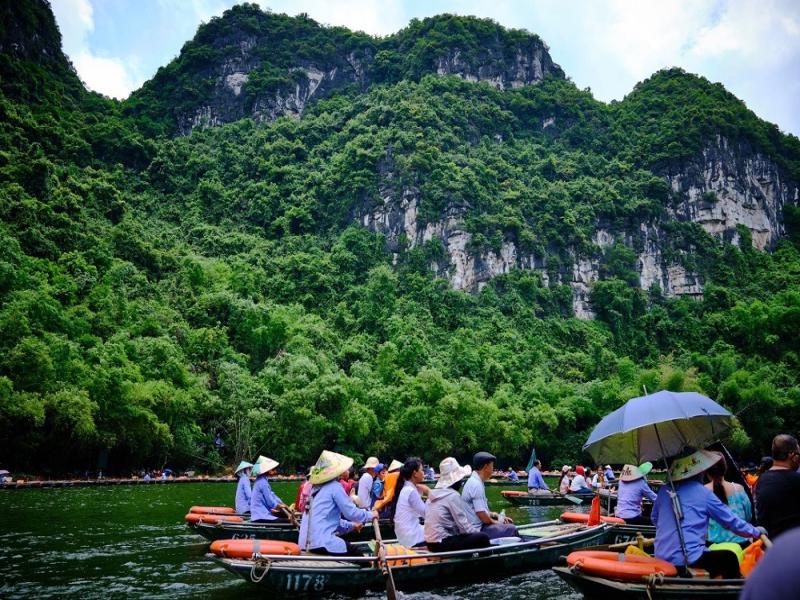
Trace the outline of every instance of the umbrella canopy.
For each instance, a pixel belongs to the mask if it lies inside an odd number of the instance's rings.
[[[619,462],[638,463],[650,460],[655,460],[678,454],[687,447],[704,447],[732,425],[734,416],[727,410],[706,396],[693,392],[679,392],[661,391],[656,393],[631,399],[618,409],[603,418],[593,431],[583,448],[598,462]]]

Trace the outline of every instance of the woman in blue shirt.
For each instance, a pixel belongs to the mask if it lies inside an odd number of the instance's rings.
[[[253,468],[253,475],[256,475],[256,481],[253,487],[250,506],[251,522],[289,522],[286,517],[275,514],[278,510],[287,508],[285,504],[272,490],[267,477],[273,473],[279,463],[264,456],[260,456]]]
[[[684,540],[685,556],[681,544],[676,517],[672,504],[669,486],[662,487],[657,494],[652,513],[652,519],[656,527],[655,556],[676,565],[680,571],[686,571],[687,566],[707,570],[712,578],[720,576],[725,579],[740,578],[738,559],[730,550],[706,550],[706,543],[709,519],[714,519],[727,529],[747,538],[758,539],[762,535],[762,531],[738,517],[709,490],[705,488],[701,480],[703,473],[720,459],[719,455],[703,449],[687,457],[674,460],[670,470],[671,477],[676,486],[677,499],[682,513],[680,524]]]
[[[250,479],[249,479],[253,464],[242,460],[234,472],[239,478],[235,498],[235,508],[237,513],[244,514],[250,513],[250,506],[252,493]]]
[[[652,464],[648,462],[638,466],[626,464],[621,471],[617,497],[617,505],[615,509],[615,516],[623,519],[629,524],[640,525],[651,525],[651,519],[642,515],[642,500],[647,499],[654,502],[657,496],[650,488],[645,478],[652,468]]]
[[[307,502],[300,526],[298,543],[303,550],[316,554],[335,555],[360,555],[346,540],[336,534],[345,533],[355,528],[360,528],[362,524],[378,517],[378,512],[357,508],[338,481],[339,476],[352,466],[353,460],[340,454],[328,451],[323,451],[314,467],[312,467],[309,479],[313,486],[310,498]]]

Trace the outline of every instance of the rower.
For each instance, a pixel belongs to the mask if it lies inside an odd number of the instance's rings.
[[[234,474],[239,477],[235,498],[235,508],[237,513],[244,514],[250,513],[250,506],[252,493],[250,479],[249,480],[253,465],[246,461],[241,461],[235,470]]]
[[[311,471],[309,480],[313,486],[310,499],[306,504],[299,530],[298,543],[302,549],[317,554],[340,556],[357,556],[362,554],[348,542],[337,535],[361,527],[363,523],[379,518],[377,512],[359,508],[355,506],[338,481],[339,476],[348,470],[353,463],[353,459],[330,451],[323,451]]]
[[[250,507],[251,517],[251,522],[255,523],[262,522],[289,522],[285,516],[278,516],[277,512],[287,508],[280,498],[273,492],[269,483],[268,476],[273,474],[279,463],[272,459],[260,455],[252,470],[252,474],[257,476],[252,492]]]
[[[467,507],[468,519],[491,539],[513,536],[517,536],[518,532],[511,519],[501,518],[498,514],[489,511],[484,482],[492,476],[496,457],[487,452],[479,452],[474,455],[473,460],[472,474],[465,484],[462,493],[462,497]]]
[[[368,458],[363,468],[363,472],[358,481],[357,495],[359,504],[362,508],[368,509],[372,507],[370,495],[374,481],[375,469],[379,463],[378,458],[373,456]]]
[[[528,492],[532,494],[547,494],[551,493],[543,478],[541,471],[541,461],[536,459],[528,477]]]
[[[646,480],[646,476],[652,469],[653,465],[648,461],[639,466],[625,464],[621,472],[617,495],[617,505],[615,511],[615,516],[624,519],[628,524],[639,525],[652,525],[651,519],[642,515],[642,500],[646,498],[652,502],[656,501],[656,494],[649,486]]]
[[[670,470],[670,478],[676,485],[677,498],[682,514],[679,525],[671,496],[670,486],[663,486],[659,491],[652,510],[652,521],[656,524],[655,557],[672,563],[685,573],[688,566],[707,570],[711,578],[735,579],[740,577],[737,555],[729,550],[706,550],[706,543],[709,517],[713,519],[727,529],[747,538],[759,539],[766,530],[757,528],[738,517],[709,490],[702,483],[703,472],[720,460],[720,455],[706,450],[700,450],[687,457],[673,460]],[[682,547],[678,526],[680,526],[684,543]]]
[[[481,522],[475,523],[470,517],[470,511],[459,492],[464,480],[473,472],[469,466],[460,466],[455,458],[447,457],[440,464],[440,475],[434,489],[430,494],[425,514],[424,535],[428,549],[434,552],[444,552],[490,546],[490,537],[481,530]]]

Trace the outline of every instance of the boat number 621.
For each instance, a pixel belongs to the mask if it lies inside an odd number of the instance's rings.
[[[286,580],[286,591],[308,591],[310,590],[319,591],[323,590],[328,580],[328,576],[324,575],[292,574],[288,574]]]

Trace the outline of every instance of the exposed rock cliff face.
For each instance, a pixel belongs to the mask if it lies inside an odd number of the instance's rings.
[[[178,134],[188,134],[195,128],[214,127],[249,116],[259,121],[270,121],[282,116],[300,117],[309,103],[351,85],[362,91],[374,83],[390,83],[403,78],[421,77],[427,74],[454,75],[469,81],[486,82],[500,89],[517,88],[538,82],[547,76],[564,77],[562,69],[552,61],[546,45],[537,36],[523,32],[508,34],[501,26],[473,19],[483,34],[490,33],[480,46],[467,46],[464,41],[442,41],[441,36],[419,48],[427,30],[404,30],[394,36],[378,40],[362,34],[354,36],[320,26],[309,19],[298,17],[294,24],[324,38],[324,51],[311,52],[285,33],[288,17],[264,13],[254,6],[240,6],[221,19],[186,47],[169,77],[188,72],[189,82],[175,92],[183,95],[188,86],[206,90],[199,97],[193,93],[176,114]],[[385,70],[376,59],[379,53],[392,56],[393,68]],[[435,26],[437,17],[422,23]]]
[[[563,265],[554,273],[548,270],[545,257],[522,253],[513,239],[506,239],[498,251],[475,252],[471,250],[472,235],[464,227],[462,219],[466,209],[451,207],[435,222],[422,223],[418,222],[418,208],[422,199],[417,189],[405,189],[399,196],[387,187],[381,190],[381,204],[357,212],[356,217],[364,226],[386,236],[389,250],[397,253],[401,234],[412,248],[434,238],[440,239],[450,260],[444,264],[432,263],[431,268],[440,276],[447,278],[455,289],[477,291],[494,277],[516,268],[540,272],[543,284],[568,284],[572,290],[574,312],[579,319],[594,317],[590,301],[591,285],[600,279],[600,259],[603,250],[619,241],[636,250],[640,286],[645,290],[657,285],[665,296],[702,296],[704,283],[701,276],[666,258],[663,249],[668,246],[668,234],[659,222],[642,223],[637,232],[613,232],[599,226],[591,239],[598,250],[587,257],[570,248],[571,264]],[[783,232],[782,217],[783,205],[800,201],[798,184],[787,182],[774,162],[745,145],[732,143],[720,136],[685,169],[665,176],[680,201],[671,209],[670,218],[698,222],[708,233],[739,244],[738,224],[750,229],[755,248],[769,248]],[[713,192],[719,200],[712,202],[706,192]]]
[[[696,221],[708,232],[735,243],[739,242],[736,226],[742,224],[750,230],[754,246],[762,250],[771,248],[784,232],[782,213],[785,204],[798,202],[798,185],[787,180],[773,161],[744,143],[733,143],[718,135],[712,144],[707,145],[699,156],[679,172],[667,174],[667,179],[681,202],[672,209],[676,219]]]

